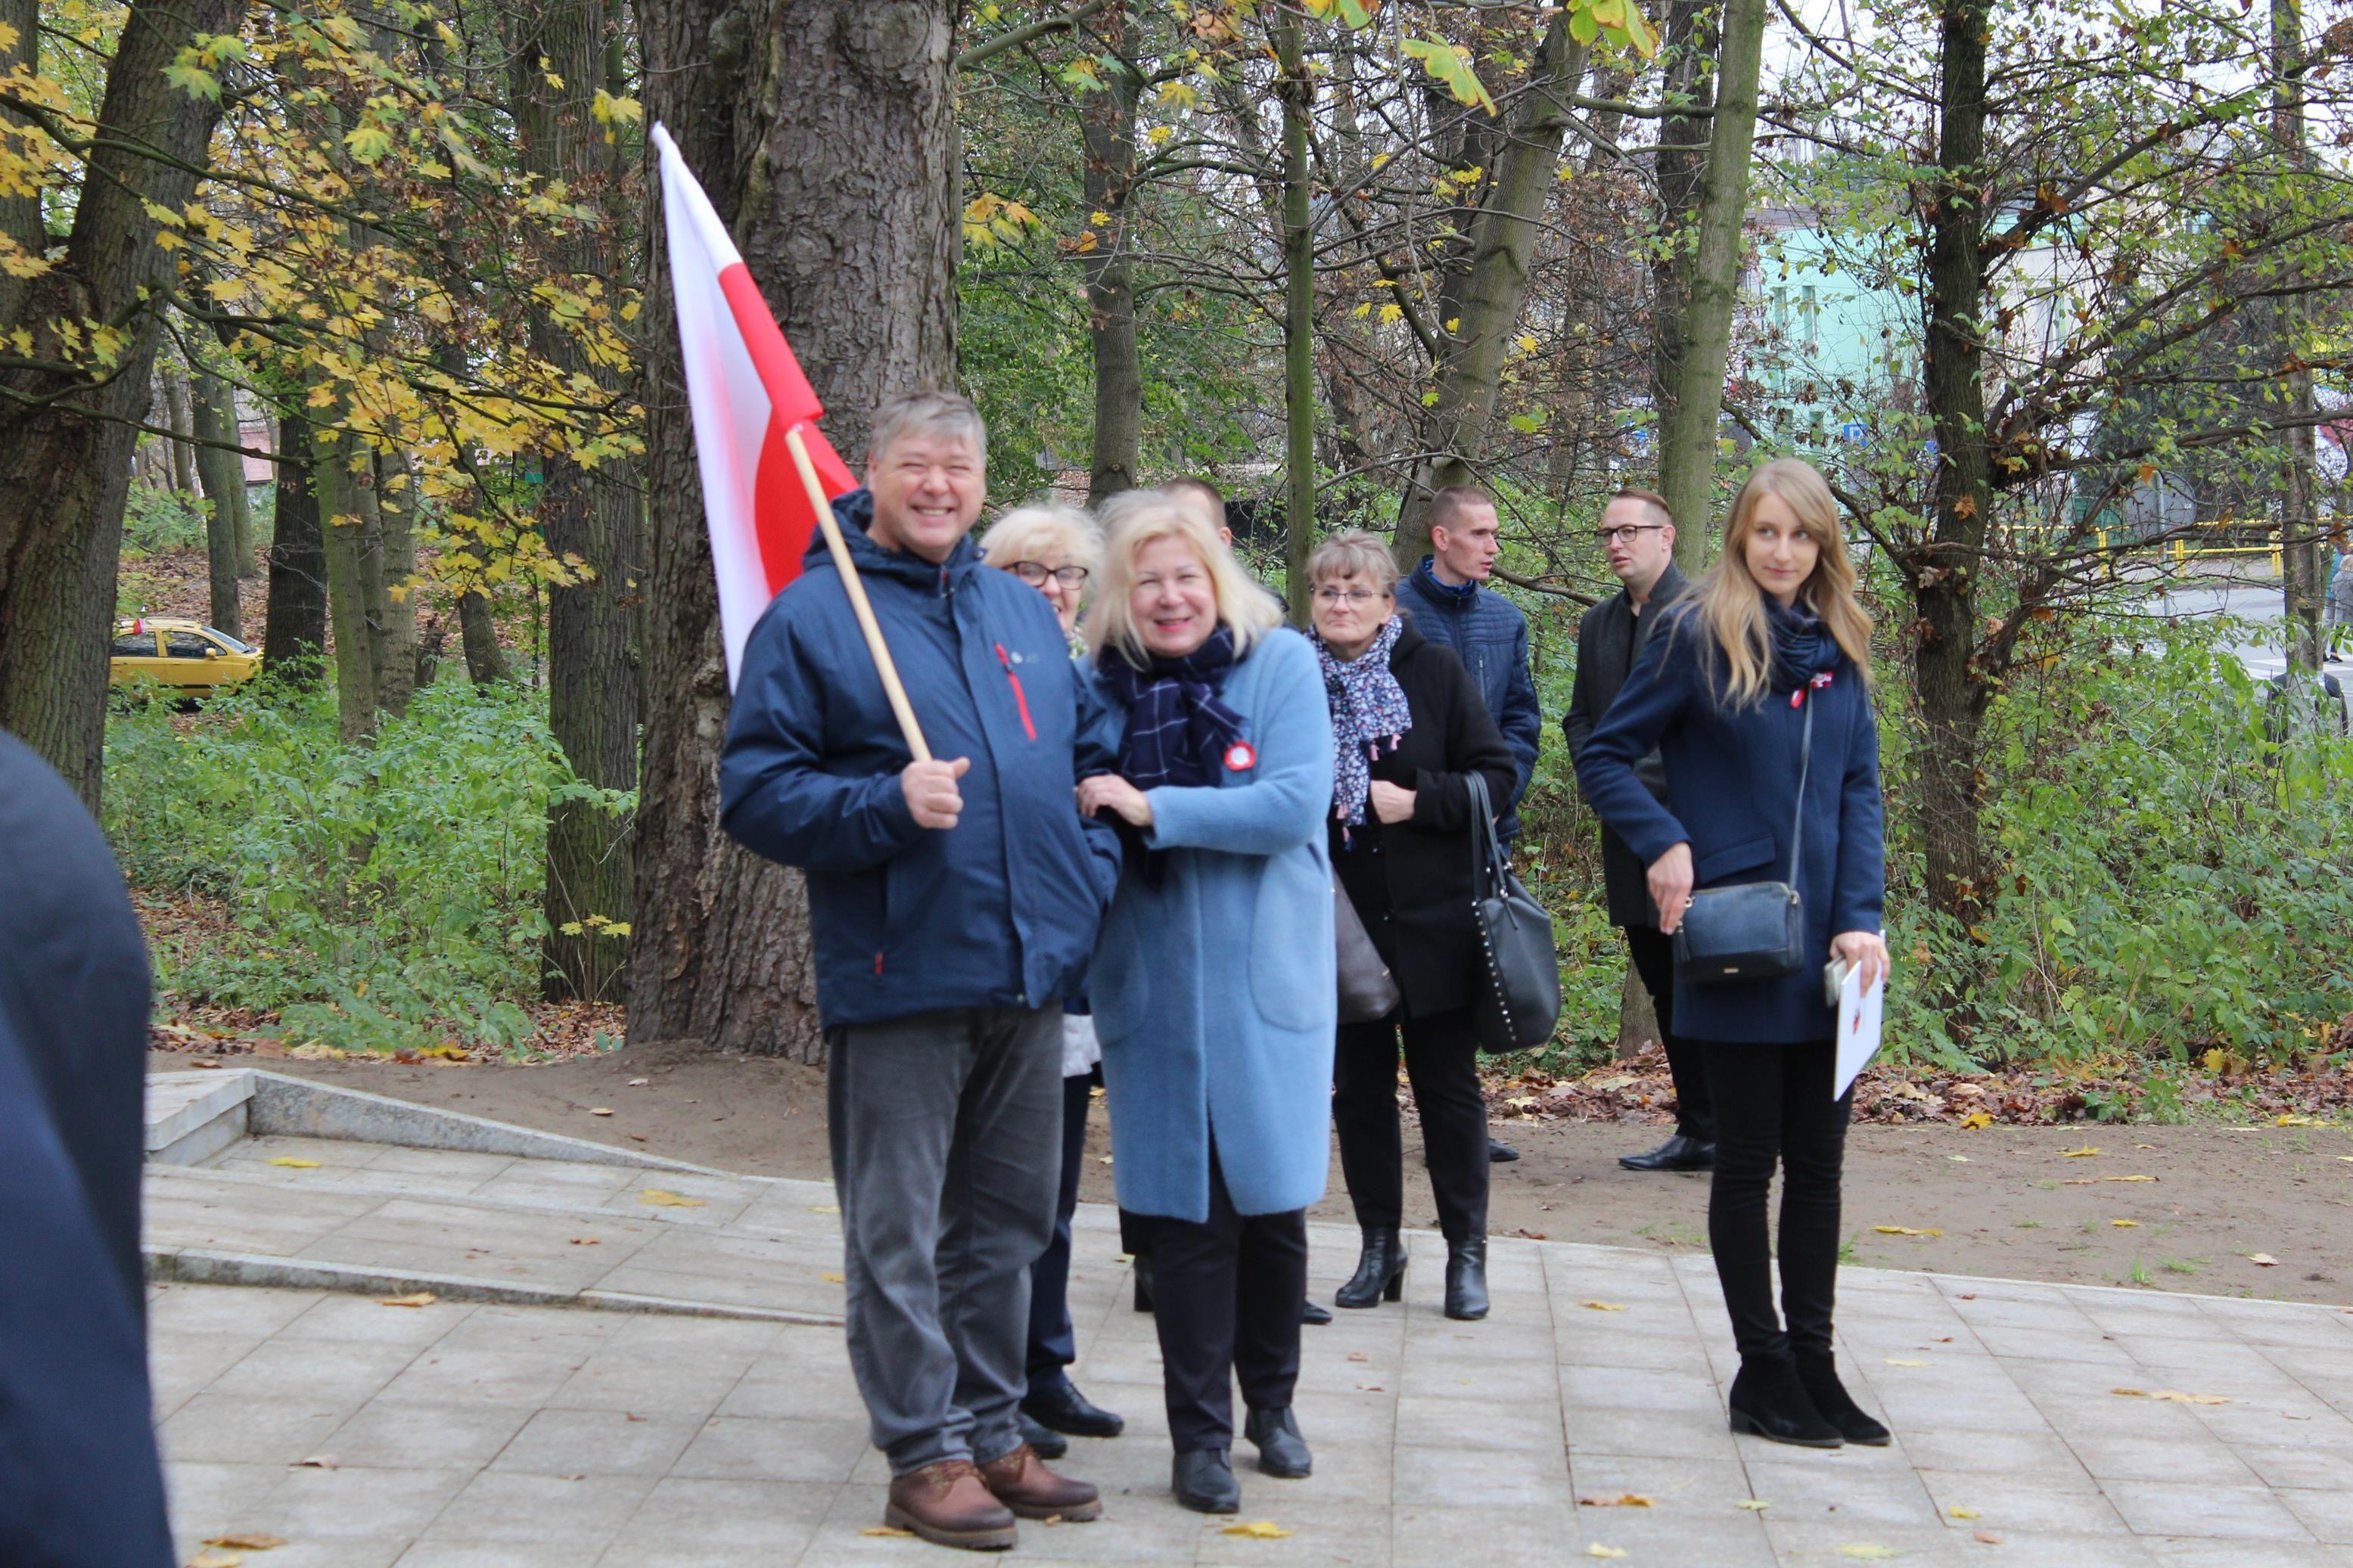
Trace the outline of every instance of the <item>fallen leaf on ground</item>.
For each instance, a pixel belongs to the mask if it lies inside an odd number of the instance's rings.
[[[1947,1507],[1947,1512],[1949,1517],[1957,1521],[1970,1521],[1981,1517],[1980,1510],[1957,1505]]]
[[[1872,1227],[1876,1234],[1902,1236],[1938,1237],[1943,1234],[1940,1228],[1917,1228],[1900,1226],[1881,1225]]]
[[[2138,1227],[2141,1223],[2137,1220],[2123,1218],[2116,1218],[2110,1221],[2111,1226],[2122,1228],[2130,1228]]]
[[[1348,1352],[1347,1361],[1357,1363],[1366,1363],[1369,1362],[1369,1356],[1365,1352],[1360,1351]]]
[[[1592,1542],[1587,1547],[1585,1554],[1589,1557],[1602,1559],[1620,1559],[1627,1556],[1627,1552],[1624,1549],[1598,1542]]]
[[[187,1568],[239,1568],[244,1560],[238,1554],[203,1551],[189,1560]]]
[[[1955,1163],[1972,1163],[1968,1156],[1957,1154],[1949,1154],[1946,1156],[1948,1161]]]
[[[1357,1391],[1366,1392],[1385,1392],[1384,1386],[1377,1384],[1356,1384]]]
[[[2063,1152],[2060,1157],[2072,1159],[2098,1156],[2103,1151],[2097,1147],[2086,1145],[2073,1150]]]
[[[591,1107],[588,1113],[594,1116],[609,1117],[615,1114],[610,1108],[596,1107]]]
[[[321,1164],[320,1161],[292,1156],[277,1156],[268,1162],[271,1166],[294,1169],[313,1169],[320,1168]]]
[[[649,1085],[650,1079],[647,1078],[637,1078],[627,1080],[627,1087],[644,1087]]]
[[[887,1525],[867,1527],[860,1531],[861,1536],[883,1538],[913,1538],[913,1531]]]
[[[1840,1545],[1836,1550],[1839,1555],[1852,1559],[1879,1561],[1894,1560],[1899,1554],[1894,1550],[1879,1543],[1853,1542]]]
[[[2120,1387],[2110,1390],[2112,1394],[2122,1396],[2147,1398],[2158,1401],[2205,1405],[2219,1405],[2232,1403],[2227,1396],[2205,1394],[2192,1394],[2172,1390],[2147,1391],[2137,1388]]]
[[[670,1206],[685,1207],[706,1206],[706,1200],[662,1189],[649,1188],[640,1190],[639,1202],[651,1206]]]
[[[2099,1178],[2081,1178],[2066,1179],[2060,1184],[2070,1185],[2081,1185],[2098,1184]]]
[[[1650,1508],[1654,1506],[1654,1500],[1648,1496],[1626,1491],[1613,1497],[1591,1496],[1579,1496],[1577,1500],[1580,1506],[1598,1507],[1629,1507]]]
[[[1737,1500],[1735,1506],[1745,1510],[1755,1511],[1763,1511],[1771,1506],[1767,1500],[1753,1498]]]
[[[1992,1126],[1992,1117],[1989,1112],[1977,1111],[1961,1118],[1960,1126],[1968,1130],[1981,1130]]]
[[[1897,1367],[1916,1368],[1929,1366],[1930,1363],[1921,1360],[1894,1358],[1885,1358],[1885,1364]]]
[[[337,1460],[331,1455],[318,1454],[294,1461],[290,1468],[311,1468],[332,1470],[338,1468]]]
[[[1585,1309],[1609,1312],[1627,1310],[1625,1305],[1609,1303],[1596,1300],[1588,1300],[1580,1303]]]
[[[2109,1175],[2098,1179],[2103,1182],[2115,1183],[2154,1183],[2157,1179],[2153,1175],[2142,1174],[2131,1174],[2129,1175]]]
[[[241,1531],[227,1533],[206,1540],[205,1546],[234,1550],[269,1551],[286,1543],[283,1538],[258,1531]]]
[[[1251,1521],[1226,1525],[1220,1532],[1225,1535],[1257,1539],[1271,1540],[1288,1538],[1293,1532],[1270,1521]]]
[[[1979,1530],[1973,1532],[1972,1539],[1981,1543],[1992,1545],[2003,1544],[2003,1538],[1998,1534],[1987,1530]]]
[[[821,1275],[821,1279],[828,1282],[839,1284],[846,1283],[845,1276],[838,1272],[826,1272]]]
[[[2319,1119],[2304,1114],[2290,1113],[2279,1115],[2275,1120],[2274,1126],[2316,1126],[2324,1124]]]
[[[838,1214],[841,1212],[839,1205],[809,1205],[809,1212],[822,1214]]]
[[[191,1068],[202,1069],[217,1069],[222,1065],[218,1059],[205,1058],[195,1058],[191,1060]]]
[[[433,1304],[438,1299],[433,1291],[421,1290],[406,1296],[380,1300],[379,1304],[392,1307],[420,1308]]]
[[[594,1246],[602,1244],[599,1238],[575,1237],[569,1239],[570,1245],[578,1246]]]
[[[2267,1253],[2256,1252],[2244,1255],[2248,1261],[2259,1267],[2269,1268],[2278,1266],[2278,1260]]]

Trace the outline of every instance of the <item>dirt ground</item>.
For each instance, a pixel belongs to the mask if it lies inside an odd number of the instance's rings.
[[[1855,1126],[1851,1132],[1844,1192],[1850,1261],[1865,1266],[2353,1304],[2353,1132],[2341,1126]],[[821,1179],[828,1175],[823,1073],[795,1063],[625,1048],[602,1056],[529,1068],[274,1059],[253,1064],[516,1123],[744,1173]],[[1617,1156],[1652,1145],[1667,1130],[1658,1122],[1530,1122],[1503,1118],[1494,1131],[1522,1149],[1522,1161],[1494,1167],[1490,1228],[1498,1235],[1672,1249],[1704,1248],[1707,1180],[1698,1175],[1639,1175],[1618,1168]],[[1113,1198],[1108,1127],[1098,1101],[1082,1195],[1103,1202]],[[1408,1123],[1409,1221],[1435,1226],[1415,1127]],[[1333,1192],[1314,1217],[1345,1222],[1350,1214],[1335,1158]],[[158,1055],[158,1068],[185,1068],[186,1056]]]

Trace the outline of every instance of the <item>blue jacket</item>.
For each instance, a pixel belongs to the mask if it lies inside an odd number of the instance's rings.
[[[1123,876],[1092,969],[1092,1000],[1103,1052],[1120,1205],[1140,1213],[1198,1221],[1207,1218],[1210,1133],[1235,1208],[1247,1215],[1283,1213],[1314,1205],[1326,1188],[1336,996],[1332,884],[1324,836],[1333,784],[1333,733],[1317,659],[1303,636],[1277,628],[1229,670],[1220,695],[1241,717],[1255,765],[1224,772],[1216,786],[1153,788],[1150,847],[1168,851],[1158,887],[1132,869]]]
[[[1516,836],[1519,826],[1515,809],[1532,777],[1543,727],[1540,707],[1531,674],[1526,619],[1520,610],[1496,592],[1474,582],[1454,589],[1435,578],[1432,558],[1427,555],[1396,587],[1398,603],[1420,634],[1452,649],[1469,670],[1517,764],[1517,784],[1499,819],[1498,832],[1505,840]]]
[[[1078,989],[1117,874],[1119,849],[1110,827],[1081,818],[1072,798],[1076,778],[1113,766],[1099,710],[1045,597],[1010,574],[983,566],[967,539],[940,565],[879,547],[865,533],[872,500],[863,489],[834,502],[854,559],[930,749],[941,761],[969,757],[959,824],[944,833],[918,827],[906,805],[897,775],[912,761],[822,538],[812,543],[802,575],[777,595],[748,637],[721,766],[723,826],[755,853],[807,871],[819,1011],[825,1027],[872,1023],[948,1007],[1048,1005]]]
[[[1781,879],[1788,875],[1803,717],[1788,690],[1773,691],[1746,708],[1727,709],[1716,700],[1701,659],[1703,630],[1688,605],[1678,604],[1646,642],[1624,686],[1575,760],[1579,784],[1599,816],[1624,839],[1645,868],[1679,842],[1692,845],[1695,889]],[[1842,654],[1829,686],[1817,690],[1798,886],[1807,922],[1809,959],[1796,974],[1755,982],[1691,985],[1677,973],[1673,1003],[1677,1034],[1707,1041],[1791,1043],[1831,1038],[1836,1019],[1824,999],[1822,974],[1832,934],[1881,929],[1885,873],[1877,729],[1869,695]],[[1663,758],[1667,795],[1662,805],[1641,782],[1636,766],[1655,747]]]

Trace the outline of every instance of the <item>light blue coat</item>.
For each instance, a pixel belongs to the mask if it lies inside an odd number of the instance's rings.
[[[1336,997],[1332,891],[1324,828],[1333,786],[1333,731],[1316,657],[1303,637],[1284,627],[1264,636],[1229,672],[1220,696],[1241,717],[1255,764],[1222,770],[1218,785],[1148,790],[1155,820],[1146,843],[1167,853],[1162,884],[1150,888],[1134,867],[1124,871],[1099,942],[1090,980],[1112,1121],[1116,1187],[1122,1206],[1142,1214],[1198,1221],[1207,1219],[1210,1133],[1234,1206],[1246,1215],[1284,1213],[1314,1204],[1325,1192]],[[1104,700],[1124,718],[1107,683],[1096,680]]]

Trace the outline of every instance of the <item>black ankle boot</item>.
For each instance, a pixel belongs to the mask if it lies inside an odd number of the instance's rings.
[[[1488,1315],[1490,1306],[1485,1276],[1486,1239],[1482,1237],[1459,1244],[1450,1244],[1445,1276],[1445,1316],[1453,1320],[1478,1321]]]
[[[1850,1443],[1873,1447],[1887,1446],[1892,1438],[1888,1428],[1858,1406],[1838,1379],[1832,1352],[1799,1351],[1794,1355],[1799,1380],[1818,1413]]]
[[[1352,1309],[1372,1308],[1383,1298],[1393,1302],[1400,1300],[1407,1257],[1397,1227],[1364,1227],[1361,1258],[1352,1278],[1335,1295],[1335,1306]]]
[[[1786,1357],[1744,1358],[1727,1398],[1731,1431],[1758,1436],[1775,1442],[1818,1448],[1835,1448],[1842,1446],[1841,1434],[1817,1411],[1799,1379],[1793,1360]]]

